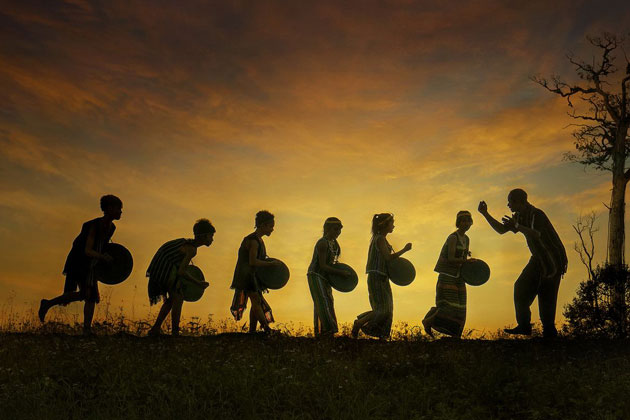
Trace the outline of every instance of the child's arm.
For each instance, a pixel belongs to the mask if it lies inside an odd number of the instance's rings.
[[[270,266],[280,264],[280,261],[267,261],[261,260],[257,258],[257,254],[259,245],[257,241],[253,240],[249,240],[249,256],[248,261],[250,266],[254,267],[259,266]]]
[[[96,226],[92,225],[88,234],[86,241],[85,249],[84,251],[87,256],[93,258],[101,260],[108,262],[110,262],[114,259],[109,255],[100,253],[94,250],[94,245],[96,234]]]
[[[186,268],[190,263],[190,262],[197,252],[196,247],[189,245],[183,245],[181,249],[185,254],[184,258],[181,263],[179,267],[177,272],[178,276],[184,277],[190,281],[197,284],[204,285],[208,283],[200,281],[191,276],[186,270]]]
[[[455,257],[457,241],[457,237],[454,235],[450,235],[447,240],[447,262],[455,264],[460,265],[464,263],[467,255],[463,255],[462,258],[457,258]]]
[[[328,247],[325,242],[319,242],[317,246],[318,259],[318,263],[323,272],[336,274],[348,277],[352,275],[349,272],[339,269],[333,267],[328,264],[326,260],[327,253]]]
[[[386,240],[385,237],[382,236],[377,239],[377,248],[385,260],[388,261],[398,258],[405,253],[412,249],[412,243],[407,243],[404,248],[397,252],[391,253]]]

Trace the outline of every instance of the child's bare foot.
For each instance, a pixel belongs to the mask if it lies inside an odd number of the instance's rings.
[[[422,323],[426,333],[431,337],[434,338],[434,333],[433,335],[431,324],[429,321],[425,320],[423,320]]]
[[[353,324],[353,327],[351,333],[352,338],[358,338],[360,327],[358,323],[358,320],[355,320]]]
[[[38,313],[39,318],[42,323],[46,322],[45,321],[45,317],[49,308],[48,304],[48,300],[44,299],[42,299],[40,303],[40,307]]]

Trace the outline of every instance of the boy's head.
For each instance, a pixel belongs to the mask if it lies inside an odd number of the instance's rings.
[[[213,241],[213,237],[216,230],[215,228],[208,219],[203,218],[198,220],[197,220],[193,227],[193,232],[196,240],[200,240],[204,245],[209,246]]]
[[[103,195],[100,200],[100,207],[106,216],[110,216],[112,220],[118,220],[121,218],[122,210],[122,203],[121,199],[114,195]]]
[[[273,232],[275,224],[275,216],[267,210],[262,210],[257,213],[255,219],[255,227],[261,231],[263,235],[269,236]]]

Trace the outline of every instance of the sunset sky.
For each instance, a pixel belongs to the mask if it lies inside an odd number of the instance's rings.
[[[356,268],[361,281],[353,293],[334,293],[339,322],[349,322],[369,307],[365,269],[373,213],[394,212],[397,227],[389,240],[397,250],[411,241],[414,248],[406,255],[418,270],[414,284],[394,288],[394,320],[417,324],[434,302],[437,276],[432,270],[444,240],[453,231],[457,210],[473,211],[474,224],[469,232],[473,256],[485,260],[493,270],[490,281],[482,287],[469,287],[467,329],[492,330],[514,324],[513,283],[530,257],[523,235],[497,235],[475,209],[483,199],[496,219],[508,213],[506,194],[518,186],[528,191],[532,203],[546,212],[566,246],[570,267],[560,287],[558,318],[586,273],[572,247],[576,237],[571,226],[580,213],[600,213],[596,260],[604,259],[610,176],[563,160],[563,153],[574,150],[566,103],[529,80],[530,75],[558,73],[576,79],[565,55],[571,51],[589,60],[593,53],[584,36],[607,31],[630,35],[630,9],[625,1],[480,1],[462,2],[363,1],[139,2],[126,0],[99,2],[2,1],[0,11],[0,303],[3,312],[35,309],[41,298],[50,298],[63,291],[63,262],[83,222],[100,215],[98,197],[111,192],[124,200],[123,215],[113,240],[126,246],[135,257],[132,276],[120,286],[101,288],[101,294],[111,294],[111,304],[138,319],[159,308],[149,307],[145,271],[155,251],[167,240],[191,236],[194,220],[207,216],[217,228],[213,246],[201,248],[193,262],[203,270],[211,284],[200,302],[184,305],[184,316],[228,318],[232,294],[230,287],[239,242],[252,231],[255,212],[265,208],[276,214],[276,230],[266,241],[269,255],[284,260],[293,273],[287,287],[267,295],[277,321],[311,324],[313,307],[305,275],[325,217],[338,216],[344,223],[341,260]],[[68,311],[79,312],[83,306],[74,303]],[[537,303],[533,304],[533,320],[538,321]]]

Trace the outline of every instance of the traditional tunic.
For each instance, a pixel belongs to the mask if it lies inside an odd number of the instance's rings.
[[[370,320],[360,328],[366,334],[375,337],[382,338],[386,338],[390,336],[393,317],[393,298],[388,275],[386,260],[377,248],[377,240],[383,235],[373,235],[368,252],[368,259],[366,267],[367,279],[370,305],[372,309],[357,316],[358,321],[370,316]],[[393,251],[391,244],[387,243],[390,253]]]
[[[557,233],[545,213],[541,210],[529,205],[525,212],[513,214],[515,221],[540,233],[540,238],[525,234],[527,243],[532,255],[528,263],[516,281],[514,287],[514,298],[516,317],[518,325],[526,329],[531,328],[531,312],[530,307],[534,299],[538,297],[540,317],[545,335],[555,336],[556,332],[555,323],[555,316],[558,290],[562,276],[566,273],[568,260],[565,249]],[[513,229],[513,233],[517,233],[517,229]]]
[[[166,299],[167,295],[176,291],[181,287],[181,283],[177,280],[177,276],[173,275],[174,269],[176,272],[186,255],[182,248],[185,244],[191,244],[193,240],[181,238],[169,241],[163,244],[158,250],[154,256],[147,270],[146,275],[149,279],[148,286],[148,293],[151,305],[158,303],[162,299]]]
[[[540,233],[540,239],[534,236],[526,235],[527,244],[534,258],[538,260],[541,270],[541,275],[548,278],[552,278],[559,274],[564,275],[567,270],[567,257],[566,252],[561,240],[544,212],[530,205],[528,209],[524,213],[514,213],[514,220],[520,224],[536,231]],[[515,227],[512,231],[517,234]]]
[[[467,295],[465,283],[459,274],[459,264],[448,263],[448,239],[455,236],[456,240],[455,258],[462,258],[468,255],[469,251],[469,239],[466,235],[462,238],[456,233],[452,233],[447,239],[442,247],[438,261],[434,270],[439,272],[438,281],[436,288],[436,306],[431,308],[425,317],[433,329],[445,334],[458,337],[462,334],[466,318],[466,311]]]
[[[263,292],[267,292],[260,284],[256,276],[256,268],[249,265],[249,255],[248,242],[254,239],[258,244],[257,259],[263,260],[267,259],[266,249],[263,240],[254,233],[252,233],[243,239],[238,251],[238,256],[232,283],[230,288],[235,290],[230,310],[236,321],[240,320],[247,306],[248,293],[258,293],[260,296],[262,308],[268,323],[274,322],[272,311],[270,306],[263,296]]]
[[[326,264],[331,265],[335,264],[338,260],[341,251],[338,242],[335,240],[330,241],[323,237],[318,240],[315,246],[312,260],[308,269],[307,276],[309,287],[314,305],[314,327],[315,335],[319,335],[325,333],[334,333],[338,332],[338,328],[337,321],[334,309],[334,301],[331,287],[327,278],[320,267],[319,260],[318,246],[323,243],[327,246],[326,259]]]
[[[64,288],[64,294],[74,292],[78,288],[82,300],[98,303],[100,299],[98,287],[98,282],[94,275],[94,268],[97,262],[95,258],[87,256],[85,252],[86,243],[91,229],[95,229],[95,235],[94,239],[93,250],[100,253],[105,245],[109,242],[115,230],[115,226],[112,222],[108,230],[106,230],[103,223],[103,216],[84,223],[80,233],[75,239],[68,255],[64,266],[63,273],[66,277]]]

